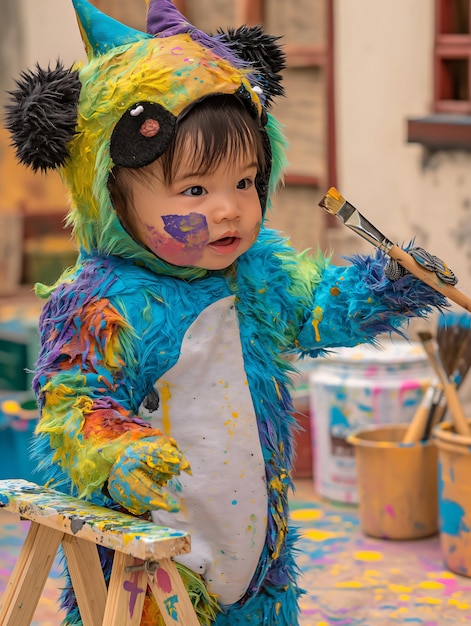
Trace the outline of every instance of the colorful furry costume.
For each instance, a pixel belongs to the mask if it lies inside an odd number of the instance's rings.
[[[264,226],[255,244],[226,271],[170,266],[134,240],[123,228],[112,206],[106,182],[114,166],[137,167],[151,163],[166,150],[180,116],[196,101],[216,93],[237,94],[260,120],[269,166],[256,183],[263,209],[278,183],[284,163],[283,140],[278,125],[268,111],[271,98],[283,92],[279,84],[283,58],[275,39],[248,27],[211,37],[196,30],[165,0],[149,1],[148,34],[131,29],[103,15],[84,0],[73,0],[89,59],[87,64],[67,71],[62,66],[23,74],[8,111],[8,121],[20,160],[37,169],[57,168],[70,190],[73,207],[70,218],[81,254],[75,268],[65,273],[51,289],[39,288],[42,296],[50,296],[40,320],[42,345],[34,385],[41,409],[36,452],[55,485],[109,506],[116,506],[106,488],[118,477],[121,485],[121,504],[140,514],[133,500],[134,476],[150,467],[160,476],[161,508],[152,514],[155,522],[192,531],[192,552],[179,559],[185,581],[193,591],[202,624],[295,626],[298,622],[297,570],[292,553],[296,534],[288,525],[288,491],[291,485],[293,420],[287,354],[318,356],[327,348],[370,342],[380,333],[395,331],[410,317],[425,315],[432,307],[444,305],[443,298],[409,275],[391,283],[385,276],[383,256],[353,258],[350,267],[332,267],[326,257],[295,253],[286,240]],[[72,591],[66,590],[63,600],[68,612],[66,624],[81,624]],[[160,624],[157,608],[147,601],[143,625]],[[109,555],[103,552],[103,568],[109,574]],[[162,432],[175,440],[182,455]]]

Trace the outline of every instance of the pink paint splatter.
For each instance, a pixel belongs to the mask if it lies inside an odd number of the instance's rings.
[[[172,590],[172,586],[170,577],[166,570],[159,568],[156,573],[156,581],[160,589],[165,593],[170,593]]]
[[[457,580],[453,578],[437,578],[436,581],[444,585],[445,588],[443,592],[443,596],[449,596],[459,591],[471,591],[471,586],[464,587],[458,584]]]

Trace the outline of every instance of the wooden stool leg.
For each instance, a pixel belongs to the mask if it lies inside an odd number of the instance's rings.
[[[63,535],[62,544],[72,584],[77,601],[83,626],[94,626],[101,625],[104,618],[107,590],[96,545],[69,535]]]
[[[116,551],[114,555],[113,566],[108,589],[108,594],[103,622],[103,626],[139,626],[142,614],[148,579],[147,572],[143,569],[126,573],[126,567],[138,564],[143,562],[129,555]]]
[[[200,626],[192,604],[182,580],[174,562],[170,559],[160,559],[157,571],[152,575],[148,574],[149,584],[157,602],[166,626]]]
[[[62,532],[32,522],[28,534],[14,569],[2,598],[0,606],[0,625],[5,626],[30,626],[32,619],[63,536]]]

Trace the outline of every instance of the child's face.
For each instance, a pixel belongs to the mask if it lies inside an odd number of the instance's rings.
[[[145,178],[132,178],[132,195],[136,222],[134,230],[140,240],[160,258],[176,266],[191,266],[212,270],[219,270],[227,267],[252,246],[258,235],[262,219],[262,212],[255,184],[257,166],[252,157],[245,157],[238,162],[226,160],[212,172],[203,174],[193,172],[185,165],[179,166],[171,185],[164,183],[161,165],[158,160],[150,166],[152,175]]]

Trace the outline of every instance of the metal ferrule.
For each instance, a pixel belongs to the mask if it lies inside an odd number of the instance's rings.
[[[356,208],[346,201],[336,214],[337,218],[348,227],[359,234],[363,238],[368,241],[376,247],[387,253],[390,251],[394,244],[389,240],[365,218],[360,214]]]

